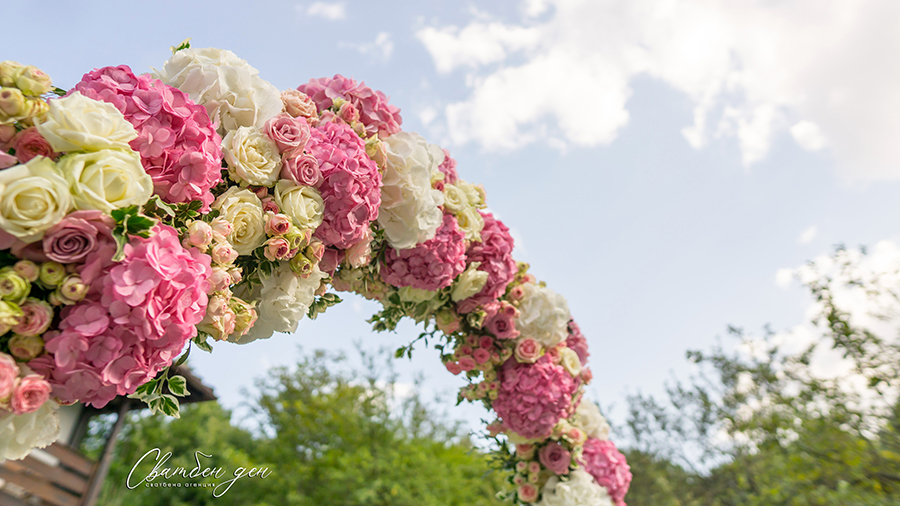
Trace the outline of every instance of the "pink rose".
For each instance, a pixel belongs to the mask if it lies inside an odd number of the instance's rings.
[[[0,151],[0,170],[8,168],[19,164],[17,158],[5,152]]]
[[[282,167],[281,178],[291,180],[299,185],[316,187],[320,186],[323,181],[323,177],[316,158],[307,154],[298,153],[296,156],[285,156]]]
[[[213,231],[214,236],[220,236],[224,239],[233,233],[234,227],[232,223],[228,221],[223,218],[214,218],[210,224]]]
[[[446,361],[445,366],[450,373],[454,375],[458,375],[458,374],[463,371],[458,362],[454,362],[450,361],[452,362],[447,362]]]
[[[287,114],[282,114],[267,121],[264,127],[265,134],[275,142],[281,152],[298,151],[302,150],[309,138],[310,134],[310,128],[308,124],[305,120],[295,118]]]
[[[33,298],[28,298],[20,307],[23,313],[19,323],[12,328],[14,333],[24,336],[36,336],[45,332],[49,327],[52,321],[54,314],[52,307],[44,301]]]
[[[11,396],[16,385],[19,372],[19,368],[14,358],[7,354],[0,352],[0,402]]]
[[[281,237],[276,237],[268,240],[265,245],[264,256],[271,261],[282,260],[289,256],[291,249],[290,245],[287,240]]]
[[[263,211],[265,214],[270,212],[276,214],[280,212],[279,208],[278,208],[277,204],[272,197],[266,197],[261,199]],[[263,190],[267,190],[264,187]]]
[[[40,270],[39,266],[31,260],[20,260],[14,264],[14,271],[21,276],[31,282],[35,282],[39,278]]]
[[[533,484],[529,483],[525,483],[518,487],[517,494],[519,499],[523,502],[531,503],[536,501],[538,496],[538,491],[537,487]]]
[[[16,157],[21,163],[25,163],[37,156],[43,156],[49,158],[54,158],[56,154],[49,144],[37,130],[35,127],[30,127],[19,132],[13,140],[13,147],[16,151]]]
[[[210,253],[212,257],[213,262],[224,265],[230,264],[234,262],[238,255],[237,251],[227,242],[221,242],[214,245]]]
[[[71,213],[47,231],[43,241],[44,252],[50,260],[64,264],[77,263],[88,259],[88,255],[99,252],[102,248],[105,254],[109,254],[110,260],[115,252],[115,242],[112,237],[112,229],[116,225],[112,218],[100,211],[89,210],[87,211],[76,211]]]
[[[459,358],[459,362],[460,368],[464,371],[470,371],[475,369],[478,366],[472,356],[464,356]]]
[[[491,357],[491,352],[483,348],[479,348],[474,351],[473,356],[475,360],[478,364],[483,364],[489,361]]]
[[[10,401],[10,407],[14,414],[20,415],[33,412],[42,406],[49,398],[51,390],[51,386],[49,382],[41,376],[37,374],[29,374],[22,378],[19,382]]]
[[[340,118],[344,121],[349,124],[354,122],[359,121],[360,115],[358,110],[353,104],[349,102],[344,102],[339,109],[338,114]]]
[[[487,349],[491,349],[493,346],[493,339],[489,336],[482,336],[479,341],[479,346],[482,348]]]
[[[515,354],[516,360],[522,363],[533,363],[540,358],[541,346],[535,339],[529,338],[519,339],[515,349]]]
[[[213,239],[213,231],[211,225],[199,220],[195,220],[190,225],[188,229],[188,243],[192,246],[200,248],[205,248],[210,245]]]
[[[286,113],[293,117],[316,118],[317,114],[316,105],[305,93],[292,89],[281,92],[281,97]]]
[[[291,218],[286,215],[272,213],[274,214],[267,214],[267,219],[265,229],[267,235],[274,236],[283,235],[289,232],[291,228]]]
[[[571,453],[558,443],[554,443],[544,446],[539,452],[539,460],[546,468],[558,475],[563,475],[568,474],[571,461]]]
[[[524,288],[522,285],[518,285],[511,289],[507,297],[509,300],[514,301],[521,300],[524,295]]]
[[[11,146],[12,141],[17,133],[17,131],[14,125],[10,124],[11,125],[0,125],[0,151],[7,151]]]
[[[210,283],[210,293],[227,289],[233,282],[232,277],[227,270],[221,267],[213,267],[212,272],[209,279]]]
[[[346,252],[346,259],[351,267],[358,268],[369,263],[371,259],[371,243],[373,236],[371,229],[367,229],[360,240],[349,247]]]

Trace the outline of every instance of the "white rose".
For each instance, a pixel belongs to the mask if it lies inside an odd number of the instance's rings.
[[[280,180],[275,188],[275,201],[281,211],[292,218],[294,225],[302,229],[314,230],[323,222],[324,203],[318,191],[313,187],[297,185],[290,180]]]
[[[114,209],[145,204],[153,194],[153,182],[142,166],[139,155],[132,151],[105,149],[94,152],[73,154],[62,157],[58,163],[59,170],[65,175],[77,209],[83,210],[92,209],[108,212]]]
[[[541,342],[548,350],[566,339],[568,335],[568,321],[571,319],[567,303],[564,297],[550,289],[533,283],[527,283],[523,285],[524,293],[519,308],[520,314],[516,321],[516,327],[523,337],[529,337]]]
[[[77,91],[65,97],[48,101],[50,111],[37,122],[37,129],[56,152],[81,151],[93,151],[105,149],[130,149],[129,142],[138,137],[137,132],[116,107],[109,103],[86,98]]]
[[[457,277],[453,284],[451,295],[451,299],[455,302],[468,298],[480,292],[486,283],[488,278],[488,272],[476,270],[480,264],[479,262],[474,262],[468,266],[466,270]]]
[[[588,437],[603,440],[609,440],[610,427],[607,421],[602,415],[596,404],[588,400],[583,398],[576,409],[573,425],[583,431]]]
[[[153,73],[165,83],[176,87],[189,95],[192,100],[205,106],[212,120],[217,122],[220,134],[243,127],[255,127],[260,130],[267,121],[281,112],[283,108],[279,90],[270,83],[260,78],[256,69],[230,51],[213,48],[190,48],[176,52],[166,63],[162,70]]]
[[[0,462],[7,459],[15,460],[24,459],[33,448],[43,448],[53,443],[59,436],[60,432],[58,404],[51,400],[49,400],[34,412],[18,415],[7,412],[0,416]]]
[[[265,222],[260,199],[250,190],[232,187],[217,198],[212,207],[220,211],[220,217],[233,224],[233,231],[228,237],[235,250],[241,255],[249,255],[264,242],[266,236],[264,228]]]
[[[456,214],[468,207],[468,198],[465,192],[458,187],[452,184],[445,184],[443,192],[444,194],[444,203],[445,209],[455,214]]]
[[[476,208],[481,208],[485,205],[483,193],[480,191],[480,188],[464,180],[459,180],[457,183],[458,188],[466,195],[469,205]]]
[[[464,232],[466,240],[473,241],[481,241],[481,232],[484,227],[484,218],[474,207],[466,207],[461,212],[456,215],[459,228]]]
[[[442,213],[439,207],[443,204],[443,193],[431,187],[431,175],[443,159],[443,153],[436,146],[428,144],[420,135],[413,133],[401,132],[384,139],[387,157],[386,165],[382,180],[381,199],[378,221],[384,229],[387,242],[396,249],[407,249],[433,238],[443,219]]]
[[[301,278],[295,275],[287,262],[282,262],[271,276],[263,278],[261,283],[251,292],[241,285],[234,294],[247,301],[258,300],[258,319],[245,336],[235,339],[229,336],[230,341],[245,344],[252,341],[271,337],[274,332],[295,332],[299,322],[308,312],[310,305],[314,302],[315,292],[326,275],[316,266],[307,278]]]
[[[551,476],[542,489],[542,499],[536,506],[613,506],[614,502],[605,488],[594,482],[593,477],[585,470],[578,468],[569,473],[568,478],[565,482],[558,476]]]
[[[278,181],[281,170],[281,158],[276,143],[259,130],[253,127],[241,127],[227,133],[222,143],[223,155],[228,164],[228,169],[230,176],[244,186],[250,185],[271,187]]]
[[[0,171],[0,228],[25,242],[33,242],[43,238],[44,233],[63,218],[71,208],[73,204],[68,185],[53,161],[44,157],[35,157],[27,163]]]
[[[560,348],[560,363],[572,377],[577,377],[580,375],[582,367],[579,356],[574,350],[567,348]]]

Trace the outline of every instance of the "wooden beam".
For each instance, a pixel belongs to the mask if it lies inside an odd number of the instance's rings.
[[[104,447],[103,453],[99,462],[97,468],[82,502],[80,506],[96,506],[100,493],[102,489],[102,485],[109,471],[113,455],[117,442],[117,437],[123,426],[130,408],[130,400],[127,398],[122,398],[122,402],[120,406],[115,424]]]

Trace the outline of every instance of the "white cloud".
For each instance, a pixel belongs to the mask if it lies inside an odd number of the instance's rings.
[[[513,149],[558,134],[574,145],[595,146],[610,143],[628,120],[627,102],[634,77],[646,75],[657,79],[684,93],[693,102],[693,121],[681,131],[690,145],[698,149],[719,138],[736,138],[746,165],[765,159],[775,138],[788,132],[802,149],[819,150],[827,146],[845,175],[873,179],[900,178],[900,115],[890,112],[900,110],[900,31],[896,30],[900,2],[889,0],[850,2],[839,0],[803,0],[727,2],[708,0],[542,0],[522,0],[522,22],[504,24],[481,15],[467,26],[424,27],[417,33],[441,73],[464,69],[470,92],[466,99],[447,105],[444,114],[455,143],[476,142],[488,149]]]
[[[346,5],[342,2],[335,3],[319,2],[314,2],[306,8],[306,15],[313,17],[320,17],[328,20],[335,21],[346,19]]]
[[[392,54],[394,48],[394,44],[390,33],[386,32],[379,32],[374,41],[360,44],[345,42],[340,42],[339,47],[354,49],[364,56],[371,56],[379,58],[385,61],[389,60]]]
[[[797,240],[799,244],[808,244],[816,237],[817,233],[817,226],[813,225],[801,233]]]
[[[777,270],[775,277],[775,283],[779,288],[786,289],[790,287],[794,279],[795,273],[795,269],[786,268],[782,268]]]

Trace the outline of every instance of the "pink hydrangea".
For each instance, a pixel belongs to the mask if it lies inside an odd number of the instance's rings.
[[[624,498],[629,488],[632,478],[632,474],[624,456],[611,441],[590,438],[585,442],[582,457],[582,463],[586,471],[593,476],[597,483],[606,488],[610,496],[617,506],[625,506]]]
[[[445,175],[444,183],[451,184],[455,184],[458,180],[458,174],[456,168],[457,163],[455,159],[451,158],[448,150],[442,149],[445,156],[444,160],[437,169]]]
[[[456,310],[461,313],[469,313],[478,307],[496,299],[504,293],[508,284],[513,280],[517,271],[517,266],[512,257],[512,252],[514,244],[508,228],[500,221],[494,218],[491,213],[479,211],[484,219],[484,227],[481,233],[482,242],[472,242],[466,253],[468,263],[480,262],[479,270],[488,272],[489,276],[485,285],[477,294],[460,302]]]
[[[323,182],[318,188],[325,205],[323,222],[316,230],[315,236],[322,240],[325,245],[346,249],[357,243],[363,238],[370,223],[377,218],[381,197],[380,193],[381,177],[376,164],[366,155],[364,143],[348,125],[334,123],[327,123],[311,130],[305,150],[317,159]]]
[[[582,334],[578,325],[574,321],[570,321],[568,325],[569,334],[566,342],[566,346],[574,351],[578,354],[582,366],[586,365],[589,356],[587,340]]]
[[[359,113],[359,120],[366,128],[369,135],[377,133],[385,137],[399,132],[402,121],[399,108],[388,104],[388,98],[381,91],[373,90],[362,83],[357,83],[354,79],[344,77],[338,74],[331,78],[311,79],[308,84],[299,86],[298,90],[309,96],[316,104],[319,112],[332,107],[334,99],[340,98],[346,100],[352,104]]]
[[[88,97],[113,104],[137,130],[139,136],[130,143],[132,148],[140,153],[143,166],[154,182],[155,191],[165,202],[178,203],[200,200],[203,204],[202,211],[207,212],[214,198],[210,190],[221,180],[221,139],[203,106],[196,104],[183,92],[146,75],[135,76],[128,66],[99,68],[85,75],[73,89]]]
[[[437,230],[435,237],[410,249],[398,250],[388,247],[381,272],[381,276],[384,281],[396,287],[410,286],[414,288],[434,291],[449,286],[458,275],[465,270],[465,234],[459,229],[456,218],[448,214],[444,214],[442,226]]]
[[[186,249],[181,245],[177,232],[166,225],[157,225],[152,236],[146,239],[134,238],[125,247],[125,258],[108,269],[96,283],[100,287],[81,302],[63,310],[59,330],[45,334],[45,348],[49,353],[30,362],[31,368],[47,377],[54,388],[54,395],[66,403],[79,401],[102,407],[117,395],[128,395],[174,361],[188,340],[196,335],[196,326],[203,318],[207,308],[211,258],[194,248]]]
[[[553,363],[549,355],[545,355],[533,363],[520,363],[514,358],[507,360],[499,370],[500,386],[497,399],[493,401],[492,407],[503,422],[505,427],[528,439],[547,437],[558,422],[569,415],[572,408],[572,397],[578,386],[577,381],[561,366]]]

